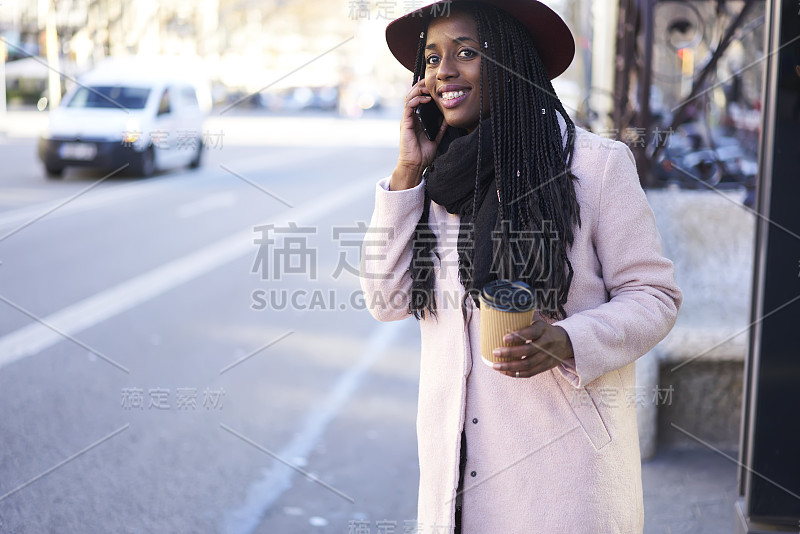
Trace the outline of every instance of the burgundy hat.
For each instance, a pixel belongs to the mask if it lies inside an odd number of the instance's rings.
[[[481,3],[499,8],[507,12],[520,21],[527,29],[551,79],[555,78],[565,71],[573,59],[575,52],[575,43],[572,34],[564,21],[551,9],[537,0],[477,0]],[[390,50],[397,60],[410,71],[414,71],[420,33],[424,30],[427,21],[434,15],[445,16],[449,13],[449,8],[452,4],[461,3],[468,0],[441,0],[411,12],[391,22],[386,29],[386,39]]]

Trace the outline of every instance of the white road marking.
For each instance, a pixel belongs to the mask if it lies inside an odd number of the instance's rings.
[[[319,407],[309,412],[303,425],[289,444],[276,455],[282,458],[306,457],[311,453],[326,429],[329,422],[335,418],[358,387],[371,366],[391,347],[394,341],[409,321],[395,321],[378,325],[358,362],[341,375],[324,399],[315,404]],[[263,516],[291,486],[296,471],[281,463],[275,461],[271,468],[263,470],[263,475],[249,486],[244,503],[238,508],[227,513],[224,518],[223,531],[229,534],[250,534],[257,528]]]
[[[46,323],[71,336],[132,308],[217,268],[245,254],[254,252],[252,227],[197,251],[71,305],[42,319]],[[374,191],[374,181],[371,177],[334,192],[326,193],[307,203],[279,214],[264,222],[264,224],[287,225],[289,221],[307,224]],[[0,367],[45,350],[66,338],[40,323],[33,323],[0,338]]]
[[[237,200],[237,195],[230,191],[214,194],[205,196],[198,200],[184,204],[178,207],[176,211],[176,217],[182,219],[189,218],[215,210],[233,206]]]

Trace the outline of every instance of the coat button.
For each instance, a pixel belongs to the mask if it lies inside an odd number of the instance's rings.
[[[477,476],[477,472],[475,471],[473,471],[469,474],[473,477],[476,477]]]
[[[473,418],[472,421],[475,425],[476,424],[478,423],[478,419],[477,418]]]

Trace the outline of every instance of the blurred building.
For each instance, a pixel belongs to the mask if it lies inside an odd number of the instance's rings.
[[[0,32],[9,49],[9,61],[32,55],[46,57],[46,29],[48,12],[54,14],[60,70],[69,77],[89,69],[103,58],[111,56],[141,55],[196,56],[202,59],[210,78],[229,91],[254,92],[268,86],[272,90],[302,87],[337,87],[345,79],[350,80],[361,76],[364,55],[376,50],[374,43],[364,44],[364,34],[374,35],[371,26],[354,14],[346,1],[272,0],[173,0],[168,2],[152,0],[64,0],[4,0],[0,14]]]
[[[385,45],[384,30],[389,21],[429,2],[419,0],[203,0],[3,0],[0,16],[0,32],[9,49],[9,61],[32,55],[46,58],[48,13],[53,15],[59,70],[67,76],[62,81],[89,69],[105,57],[132,55],[196,56],[202,59],[210,79],[215,82],[219,99],[225,94],[247,94],[264,89],[257,103],[268,105],[288,94],[300,104],[310,99],[340,100],[340,110],[346,115],[358,115],[360,110],[386,102],[400,102],[411,81],[411,75],[394,61]],[[579,42],[578,60],[562,80],[574,79],[573,84],[562,84],[564,95],[577,106],[580,96],[576,88],[582,84],[575,73],[584,72],[591,61],[590,42],[583,38]],[[550,4],[565,17],[576,32],[581,34],[572,18],[583,13],[585,5],[605,2],[601,0],[581,0],[577,2],[554,0]],[[590,32],[593,25],[586,19],[578,23]],[[47,70],[42,63],[29,62],[34,69]],[[605,6],[598,13],[609,11]]]
[[[384,29],[390,20],[430,2],[426,0],[3,0],[0,6],[0,32],[8,48],[10,61],[30,55],[47,58],[47,15],[53,14],[57,69],[67,75],[62,81],[89,69],[104,57],[130,55],[199,57],[215,87],[217,98],[231,100],[260,91],[248,104],[271,107],[337,104],[344,115],[358,115],[361,110],[383,103],[398,104],[411,82],[411,75],[394,61],[384,43]],[[598,131],[614,127],[615,79],[618,75],[617,38],[621,20],[620,0],[546,0],[567,22],[576,38],[576,57],[568,71],[554,82],[557,92],[576,122]],[[735,13],[743,1],[653,1],[654,27],[652,75],[654,113],[659,106],[670,108],[687,93],[687,84],[707,60],[723,29],[720,5]],[[763,8],[752,14],[720,66],[721,72],[734,72],[758,57],[762,47]],[[749,69],[723,87],[727,95],[751,103],[760,89],[759,69]],[[643,43],[639,35],[629,62],[637,69],[642,65]],[[47,71],[42,62],[30,61],[20,72]],[[631,89],[627,106],[637,108],[637,93]],[[30,81],[35,90],[42,91],[44,81]]]

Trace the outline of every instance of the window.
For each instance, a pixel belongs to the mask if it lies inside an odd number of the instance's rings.
[[[181,91],[182,102],[187,109],[191,109],[192,111],[196,111],[200,108],[198,102],[194,88],[190,87],[184,87]]]
[[[171,111],[170,99],[169,94],[169,90],[165,89],[162,95],[159,105],[158,111],[157,115],[169,114]]]
[[[108,108],[131,109],[144,109],[150,92],[150,88],[136,87],[110,86],[83,86],[78,89],[67,105],[70,108]]]

